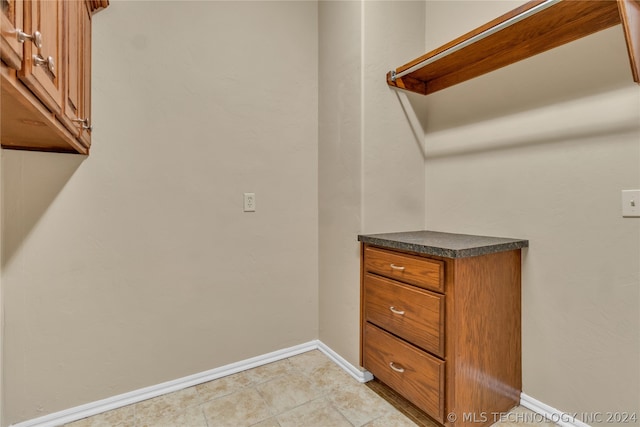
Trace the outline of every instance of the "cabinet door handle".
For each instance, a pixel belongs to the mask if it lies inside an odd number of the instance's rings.
[[[38,49],[42,49],[42,35],[39,31],[35,31],[33,35],[28,34],[19,29],[16,29],[16,33],[17,39],[19,42],[23,43],[27,40],[31,40]]]
[[[71,120],[74,122],[81,123],[82,124],[82,128],[86,130],[92,131],[92,125],[89,124],[89,118],[84,118],[86,119],[75,119]]]
[[[401,373],[402,373],[406,370],[404,368],[400,366],[396,366],[393,361],[389,363],[389,366],[395,371]]]
[[[394,270],[403,271],[405,270],[405,267],[403,266],[398,266],[392,263],[391,265],[390,263],[390,267]]]
[[[55,65],[54,60],[52,56],[48,56],[47,59],[46,59],[39,55],[33,55],[33,61],[36,66],[44,66],[46,65],[49,71],[53,74],[55,71]]]
[[[405,311],[403,310],[397,310],[394,306],[390,306],[389,308],[392,313],[399,315],[404,315],[405,313]]]

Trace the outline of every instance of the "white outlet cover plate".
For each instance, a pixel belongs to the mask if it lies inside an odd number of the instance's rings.
[[[622,190],[622,217],[640,217],[640,190]]]
[[[255,193],[244,193],[243,196],[243,211],[246,212],[255,212],[256,208],[255,203]]]

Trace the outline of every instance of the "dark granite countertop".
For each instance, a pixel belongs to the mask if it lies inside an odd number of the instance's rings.
[[[528,240],[509,238],[469,235],[422,230],[418,231],[376,234],[358,235],[358,241],[382,247],[450,258],[464,258],[523,248],[529,246]]]

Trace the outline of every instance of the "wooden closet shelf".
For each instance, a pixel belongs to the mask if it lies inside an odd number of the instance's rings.
[[[387,74],[387,83],[392,86],[426,95],[468,80],[621,23],[623,28],[634,81],[640,83],[640,0],[535,0],[527,3],[474,30],[402,66]],[[400,74],[423,62],[427,64],[400,77],[394,78],[393,74]],[[517,21],[519,16],[537,9],[543,9]],[[510,20],[516,22],[496,31],[495,27],[506,25]]]

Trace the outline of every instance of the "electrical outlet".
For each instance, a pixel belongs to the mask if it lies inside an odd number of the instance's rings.
[[[243,206],[244,212],[255,212],[256,208],[255,193],[244,193],[244,201]]]
[[[640,190],[622,190],[622,217],[640,217]]]

